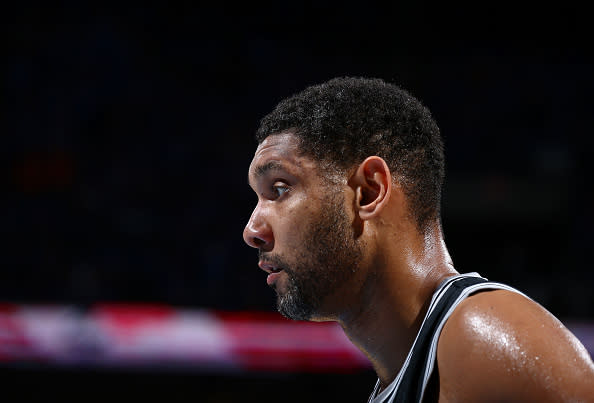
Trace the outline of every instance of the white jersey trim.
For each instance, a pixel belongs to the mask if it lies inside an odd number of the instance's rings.
[[[471,294],[481,290],[489,290],[502,289],[518,293],[529,299],[529,297],[512,287],[499,283],[487,281],[482,283],[476,284],[465,288],[448,310],[446,314],[440,322],[432,338],[429,357],[424,374],[421,398],[422,401],[430,377],[433,371],[435,364],[438,343],[440,334],[447,320],[460,303]],[[393,403],[393,399],[412,358],[412,353],[419,337],[420,331],[419,331],[410,349],[405,362],[394,380],[377,396],[380,384],[379,377],[367,403]],[[446,292],[456,280],[463,278],[476,277],[483,277],[475,272],[452,276],[442,282],[433,296],[428,310],[421,325],[421,329],[426,321]]]

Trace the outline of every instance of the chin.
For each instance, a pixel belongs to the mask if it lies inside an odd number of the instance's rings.
[[[316,322],[328,322],[332,321],[333,322],[338,320],[333,316],[315,315],[314,315],[308,319],[309,321]]]

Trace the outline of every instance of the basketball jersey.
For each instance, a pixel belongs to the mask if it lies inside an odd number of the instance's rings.
[[[453,276],[443,281],[433,295],[430,305],[415,340],[401,369],[395,379],[378,395],[380,383],[379,378],[367,403],[397,403],[422,402],[426,388],[435,365],[438,340],[445,323],[457,306],[468,296],[478,291],[500,289],[516,292],[524,295],[520,291],[503,284],[489,281],[475,272]]]

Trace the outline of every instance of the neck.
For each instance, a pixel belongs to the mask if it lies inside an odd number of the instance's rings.
[[[429,305],[433,293],[443,279],[456,274],[439,228],[429,235],[417,235],[408,239],[399,235],[398,243],[393,243],[385,249],[386,253],[378,253],[379,258],[374,261],[360,292],[355,308],[340,315],[339,321],[349,339],[369,358],[384,388],[395,378],[403,364],[418,332]]]

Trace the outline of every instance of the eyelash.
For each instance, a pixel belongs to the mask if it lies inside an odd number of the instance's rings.
[[[286,193],[290,191],[290,187],[287,185],[283,183],[281,184],[277,184],[280,182],[274,182],[276,183],[272,185],[272,191],[275,196],[275,198],[279,198],[283,196]],[[278,190],[282,189],[282,191]]]

